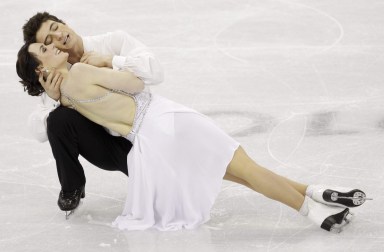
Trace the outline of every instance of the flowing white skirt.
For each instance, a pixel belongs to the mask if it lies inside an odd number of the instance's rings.
[[[121,229],[132,230],[141,230],[152,228],[163,230],[193,229],[209,220],[211,208],[221,188],[222,180],[229,163],[232,159],[235,151],[239,146],[237,142],[216,126],[211,119],[191,109],[154,94],[152,100],[139,130],[135,138],[127,159],[129,172],[127,198],[122,214],[115,219],[113,225]]]

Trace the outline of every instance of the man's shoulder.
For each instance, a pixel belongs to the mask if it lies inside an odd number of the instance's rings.
[[[128,33],[122,30],[114,30],[116,31],[112,31],[95,35],[91,35],[82,37],[83,39],[88,40],[94,40],[103,39],[115,36],[124,35],[128,35]]]
[[[124,41],[129,35],[125,32],[121,30],[115,30],[117,31],[108,32],[96,35],[82,37],[85,51],[99,51],[105,49],[105,45],[110,45],[111,43],[115,43],[119,41]]]

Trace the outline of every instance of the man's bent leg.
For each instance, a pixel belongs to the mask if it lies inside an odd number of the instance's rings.
[[[75,110],[63,107],[59,107],[50,114],[47,120],[47,131],[49,140],[56,163],[59,180],[64,191],[72,191],[77,189],[84,185],[86,181],[83,168],[78,159],[80,154],[91,163],[100,168],[108,170],[119,170],[128,175],[126,158],[128,153],[132,145],[129,141],[124,138],[111,136],[103,127],[94,123],[81,115]]]

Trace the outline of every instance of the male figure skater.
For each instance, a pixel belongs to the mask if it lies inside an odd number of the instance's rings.
[[[83,168],[78,159],[79,154],[95,166],[105,170],[119,170],[128,176],[127,155],[132,146],[129,141],[109,131],[87,119],[74,110],[60,106],[59,100],[60,96],[60,86],[62,78],[59,74],[55,74],[55,69],[46,69],[47,76],[39,78],[42,88],[38,92],[41,96],[41,102],[34,112],[29,116],[28,125],[35,138],[42,143],[49,140],[56,163],[61,189],[58,200],[58,205],[61,210],[66,211],[66,215],[71,214],[85,195],[84,190],[86,179]],[[159,62],[146,46],[125,32],[117,31],[95,36],[84,37],[80,36],[60,19],[53,15],[44,12],[33,15],[23,26],[24,41],[29,41],[43,43],[47,45],[53,43],[56,48],[69,53],[68,61],[72,64],[81,62],[100,67],[108,67],[118,70],[131,71],[147,85],[157,84],[163,82],[163,70]]]

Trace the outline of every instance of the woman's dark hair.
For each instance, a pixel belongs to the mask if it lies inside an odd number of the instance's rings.
[[[36,34],[37,32],[45,21],[50,20],[58,22],[65,24],[62,20],[58,19],[56,16],[52,15],[47,12],[46,12],[41,13],[39,12],[36,14],[27,21],[22,28],[23,32],[24,40],[24,42],[32,42],[32,43],[36,42]]]
[[[40,84],[38,75],[35,71],[41,63],[33,54],[28,51],[28,49],[31,43],[25,43],[21,48],[18,53],[16,65],[16,69],[18,76],[23,80],[19,82],[24,86],[24,91],[27,91],[29,95],[33,96],[37,96],[41,95],[45,91],[41,84]]]

